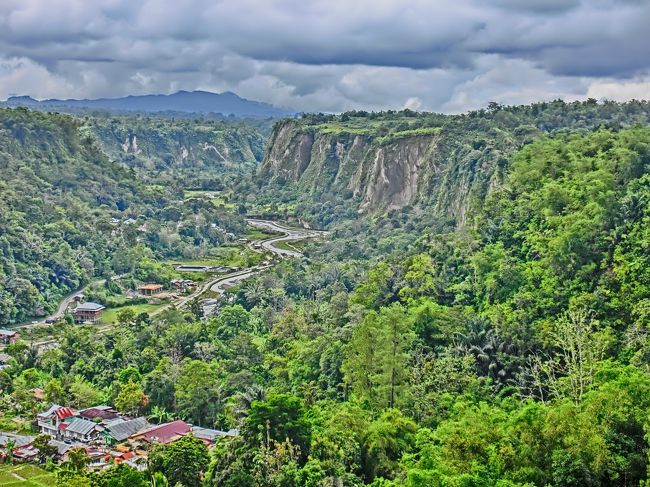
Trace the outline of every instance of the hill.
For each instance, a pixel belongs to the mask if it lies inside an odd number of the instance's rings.
[[[83,99],[68,99],[62,100],[56,99],[36,100],[28,96],[21,96],[11,97],[3,104],[9,107],[24,106],[33,108],[41,107],[53,110],[60,108],[81,108],[153,113],[170,111],[174,112],[195,113],[199,114],[214,113],[239,117],[265,118],[274,117],[282,117],[292,115],[292,111],[276,107],[270,104],[241,98],[233,92],[216,93],[201,91],[179,91],[170,95],[159,94],[132,96],[117,98]]]
[[[376,214],[415,207],[423,207],[432,219],[449,222],[453,226],[464,226],[471,208],[480,206],[490,192],[501,185],[509,167],[512,154],[541,135],[573,131],[587,133],[601,126],[617,129],[650,122],[650,103],[633,101],[625,104],[610,102],[602,104],[591,101],[566,104],[562,101],[504,108],[494,103],[490,108],[461,115],[446,115],[410,111],[373,113],[349,112],[339,115],[306,115],[301,119],[279,121],[271,134],[261,169],[258,183],[270,193],[270,198],[291,201],[310,207],[311,216],[322,225],[335,221],[337,215],[348,215],[350,207],[361,213]],[[328,200],[327,208],[321,207]]]
[[[188,206],[180,204],[184,197],[183,188],[173,181],[168,184],[145,184],[137,171],[109,158],[81,121],[65,115],[41,113],[18,109],[0,109],[0,170],[3,175],[0,185],[0,287],[0,323],[16,323],[33,316],[41,316],[55,308],[62,296],[97,277],[130,272],[149,258],[194,255],[201,247],[218,245],[225,238],[211,224],[218,225],[231,231],[243,227],[243,220],[225,213],[208,202]]]

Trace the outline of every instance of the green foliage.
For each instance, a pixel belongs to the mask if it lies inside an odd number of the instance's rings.
[[[192,436],[185,436],[168,445],[156,445],[149,454],[149,467],[151,472],[158,472],[163,473],[169,485],[174,485],[177,483],[187,487],[200,487],[203,473],[207,468],[209,460],[208,449],[202,441]]]

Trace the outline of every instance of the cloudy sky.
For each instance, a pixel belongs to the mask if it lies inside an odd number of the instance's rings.
[[[561,97],[570,100],[592,97],[613,99],[650,98],[650,0],[0,0],[0,100],[11,94],[25,94],[40,98],[93,98],[190,90],[233,91],[242,96],[304,111],[339,111],[356,108],[381,109],[408,107],[454,113],[486,105],[490,101],[514,104]]]

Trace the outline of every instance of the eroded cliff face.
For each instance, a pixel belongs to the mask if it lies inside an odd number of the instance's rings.
[[[499,184],[502,175],[497,166],[498,152],[478,165],[471,153],[462,154],[447,143],[444,132],[420,135],[410,135],[389,140],[345,132],[329,133],[302,127],[298,121],[290,120],[278,124],[270,137],[260,173],[264,179],[297,184],[300,189],[313,194],[334,192],[345,197],[357,197],[360,202],[359,211],[369,213],[400,209],[417,204],[423,204],[442,217],[452,220],[458,225],[464,225],[469,206],[482,199],[489,190]]]

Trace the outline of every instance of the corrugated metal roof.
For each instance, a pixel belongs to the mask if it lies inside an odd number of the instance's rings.
[[[189,433],[191,429],[190,425],[181,420],[177,420],[175,421],[154,427],[141,432],[134,436],[139,439],[149,442],[157,442],[166,444],[176,439]]]
[[[92,421],[80,418],[75,418],[69,425],[66,431],[80,434],[85,435],[91,432],[97,425]]]
[[[55,440],[50,440],[49,444],[56,447],[57,448],[57,452],[60,456],[64,454],[69,450],[74,447],[74,445],[67,443]]]
[[[82,411],[79,416],[89,419],[100,418],[103,420],[108,420],[113,419],[118,417],[118,414],[112,411],[98,407],[93,407]]]
[[[136,433],[151,426],[144,417],[139,417],[134,419],[121,422],[115,422],[106,426],[112,437],[117,441],[121,441],[125,440]]]
[[[52,404],[48,410],[37,414],[38,418],[47,418],[53,415],[59,419],[64,419],[68,417],[74,416],[74,410],[68,407],[64,407],[57,404]]]
[[[192,434],[198,438],[207,440],[213,442],[220,437],[232,437],[237,436],[237,430],[224,431],[205,428],[194,426],[192,429]]]
[[[71,417],[75,415],[75,413],[73,409],[68,407],[61,407],[54,412],[55,416],[59,419],[65,419],[69,417]]]
[[[78,304],[74,311],[97,311],[101,310],[105,308],[103,305],[97,303],[91,302],[88,302],[84,303]]]
[[[15,448],[23,447],[32,443],[35,437],[29,436],[16,435],[8,433],[0,433],[0,446],[4,447],[11,441],[15,441]]]

